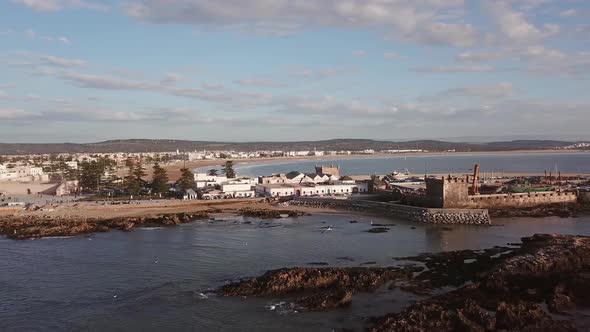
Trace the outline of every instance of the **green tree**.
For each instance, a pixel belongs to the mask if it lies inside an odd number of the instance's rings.
[[[229,178],[235,178],[236,176],[236,174],[234,168],[234,163],[232,160],[228,160],[225,164],[223,168],[222,167],[222,172]]]
[[[133,174],[138,182],[141,183],[141,180],[147,175],[145,171],[145,169],[142,164],[142,160],[140,159],[135,166],[134,171],[133,169]]]
[[[169,187],[168,182],[169,178],[165,169],[161,167],[157,162],[153,167],[153,177],[151,185],[152,189],[155,194],[164,194],[168,193]]]
[[[70,181],[78,180],[79,174],[77,169],[74,169],[66,165],[64,170],[63,171],[63,176],[65,180]]]
[[[177,181],[177,185],[181,190],[185,191],[194,187],[195,186],[194,175],[189,169],[185,168],[184,168],[182,169],[181,170],[181,176],[179,180]]]
[[[88,191],[92,192],[98,190],[100,185],[100,181],[103,174],[103,170],[97,161],[83,161],[80,165],[79,178],[80,176],[80,186],[84,191]]]
[[[140,192],[141,184],[137,176],[137,169],[135,166],[135,162],[130,158],[128,158],[125,164],[128,168],[128,172],[124,179],[124,185],[125,189],[129,195],[136,195]],[[141,171],[141,165],[140,167],[140,173]]]
[[[211,169],[209,170],[208,170],[207,174],[210,176],[218,176],[218,170],[216,169]]]

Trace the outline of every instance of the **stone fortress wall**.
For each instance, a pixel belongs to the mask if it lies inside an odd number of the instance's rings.
[[[424,206],[429,206],[443,208],[476,208],[480,209],[501,208],[519,208],[561,203],[576,203],[578,199],[576,193],[547,191],[548,192],[517,193],[484,195],[473,195],[469,193],[470,182],[465,178],[447,177],[440,178],[427,178],[426,181],[427,188],[426,195],[423,200]]]

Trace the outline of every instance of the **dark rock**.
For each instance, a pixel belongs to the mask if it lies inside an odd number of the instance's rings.
[[[336,308],[350,305],[352,301],[352,290],[342,288],[338,288],[334,290],[327,290],[323,291],[315,292],[311,295],[302,297],[296,300],[296,304],[307,309],[311,311],[322,311],[328,309]]]
[[[368,268],[300,268],[272,270],[259,277],[225,285],[220,288],[219,292],[226,296],[273,296],[291,294],[297,295],[295,302],[309,310],[320,310],[332,308],[350,303],[355,292],[371,292],[388,282],[400,278],[407,278],[414,268],[401,269],[393,268],[380,268],[376,267]],[[310,292],[322,294],[317,296],[309,296]]]
[[[309,310],[325,310],[350,304],[355,292],[370,292],[388,285],[390,289],[397,288],[422,295],[437,294],[412,305],[401,312],[370,319],[368,329],[372,331],[575,331],[572,321],[558,320],[547,311],[543,304],[552,312],[565,313],[574,306],[590,306],[590,237],[549,235],[536,235],[522,239],[521,247],[496,247],[484,250],[468,250],[427,254],[399,259],[419,262],[425,266],[410,265],[386,268],[372,267],[344,268],[294,268],[269,271],[262,276],[223,286],[220,290],[220,294],[235,296],[293,296],[295,303]]]
[[[106,232],[112,229],[116,229],[126,231],[130,231],[136,226],[171,226],[192,221],[196,219],[203,219],[208,218],[207,212],[198,212],[194,213],[185,213],[167,214],[150,217],[124,217],[108,219],[94,219],[86,218],[26,216],[19,217],[9,216],[0,217],[0,233],[12,239],[23,239],[58,236],[69,236],[101,232]]]
[[[367,232],[372,233],[385,233],[389,231],[390,229],[391,228],[383,227],[374,227],[376,228],[372,228],[368,230],[367,231]]]
[[[305,213],[300,211],[292,210],[284,210],[262,209],[248,208],[244,208],[239,210],[239,214],[243,216],[262,218],[274,218],[276,219],[281,218],[281,215],[284,214],[288,215],[290,217],[297,217],[305,215]]]
[[[377,263],[374,261],[371,261],[367,262],[361,263],[361,265],[374,265]]]
[[[545,331],[576,331],[576,329],[569,323],[562,321],[555,321],[542,309],[540,305],[528,302],[519,302],[515,304],[510,304],[502,302],[498,307],[496,313],[496,329],[502,330],[512,330]]]

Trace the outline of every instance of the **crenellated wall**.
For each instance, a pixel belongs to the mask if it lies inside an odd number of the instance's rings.
[[[560,203],[575,203],[578,199],[576,193],[556,192],[551,191],[543,192],[504,194],[480,195],[469,195],[470,182],[466,178],[448,177],[440,178],[426,178],[426,196],[416,197],[407,196],[403,200],[409,204],[433,207],[438,208],[478,208],[482,209],[497,208],[518,208]]]
[[[534,193],[500,194],[488,195],[469,195],[468,200],[457,205],[457,207],[468,208],[515,208],[532,207],[542,205],[564,203],[576,203],[578,199],[577,195],[575,193],[565,192],[560,193],[556,192],[536,192]]]

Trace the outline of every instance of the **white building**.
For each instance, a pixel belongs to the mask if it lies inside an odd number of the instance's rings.
[[[255,187],[256,192],[262,195],[274,197],[296,196],[330,196],[351,195],[357,193],[367,193],[369,189],[368,182],[348,183],[339,182],[337,183],[326,183],[320,184],[312,183],[290,184],[260,184]]]
[[[260,184],[255,186],[255,192],[265,196],[276,197],[294,196],[295,192],[295,188],[289,184]]]
[[[220,185],[228,181],[228,178],[225,176],[220,176],[210,175],[206,173],[194,173],[194,177],[195,183],[197,188],[200,188],[213,187],[217,185]]]
[[[24,166],[18,166],[11,168],[9,168],[4,165],[0,165],[0,181],[17,181],[26,182],[37,181],[41,182],[50,180],[48,174],[44,173],[42,167]]]
[[[76,161],[66,161],[65,163],[67,167],[71,169],[76,170],[78,169],[78,162]]]
[[[222,184],[221,183],[221,188],[225,195],[228,195],[232,197],[239,198],[254,197],[256,192],[252,189],[255,185],[255,180],[247,178],[242,178],[240,179],[231,180]]]

